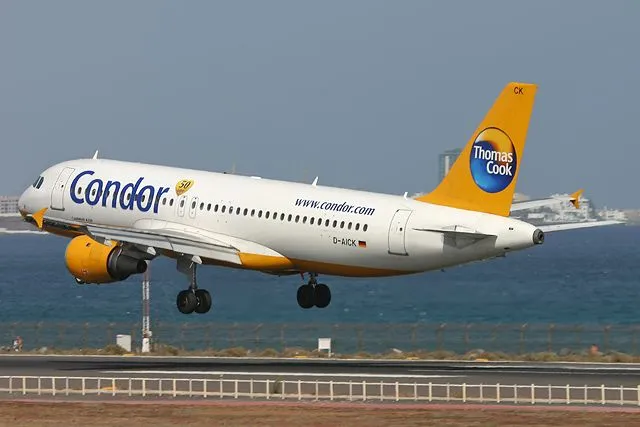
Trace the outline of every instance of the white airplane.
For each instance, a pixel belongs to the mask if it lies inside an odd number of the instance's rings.
[[[538,227],[509,217],[537,85],[511,82],[503,90],[447,176],[433,192],[416,198],[321,186],[316,183],[307,184],[96,158],[67,161],[46,169],[20,197],[19,208],[24,218],[42,230],[71,238],[65,253],[66,266],[78,283],[114,283],[145,271],[149,261],[161,255],[176,258],[178,270],[189,277],[189,288],[179,292],[176,302],[179,311],[186,314],[209,312],[212,301],[210,294],[196,285],[196,267],[203,264],[248,269],[278,275],[308,274],[308,282],[299,287],[296,300],[302,308],[327,307],[332,299],[329,287],[317,281],[319,275],[363,277],[402,275],[427,271],[495,257],[543,243],[545,227]]]
[[[561,202],[569,202],[576,208],[580,208],[580,198],[584,190],[580,189],[570,195],[566,196],[557,196],[544,199],[540,199],[530,200],[514,203],[512,204],[511,211],[512,213],[518,211],[530,209],[552,205]]]

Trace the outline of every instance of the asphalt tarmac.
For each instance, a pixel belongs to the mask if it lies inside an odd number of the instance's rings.
[[[121,378],[208,378],[243,379],[252,378],[259,379],[275,377],[290,380],[356,381],[415,382],[421,383],[436,382],[440,383],[550,385],[633,387],[640,385],[640,364],[586,364],[564,363],[474,362],[393,360],[387,361],[355,360],[235,358],[104,356],[65,356],[1,355],[0,360],[0,376],[112,377]]]

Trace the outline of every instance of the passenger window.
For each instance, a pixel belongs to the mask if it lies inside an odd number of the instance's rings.
[[[226,205],[223,205],[221,209],[221,212],[224,213],[225,213],[226,209]]]
[[[78,190],[78,195],[81,195],[82,191],[82,187],[79,187]]]
[[[348,229],[351,230],[352,226],[352,222],[349,222],[348,225]]]
[[[258,213],[258,217],[261,218],[262,216],[262,211],[261,209]]]
[[[185,201],[183,198],[180,203],[180,207],[184,207]]]
[[[363,227],[363,231],[366,232],[368,228],[368,226],[366,223]]]
[[[303,224],[306,224],[307,218],[305,215],[303,218]]]
[[[280,219],[282,220],[280,221],[284,221],[285,215],[284,213],[281,213]]]
[[[358,223],[356,223],[355,230],[358,231],[360,227],[360,224]]]
[[[229,208],[229,214],[233,214],[233,210],[234,210],[232,206]]]
[[[318,225],[321,226],[322,226],[322,219],[320,218],[318,218]]]
[[[167,199],[165,198],[163,198],[162,204],[165,205],[166,205]],[[108,195],[107,196],[108,198]]]
[[[291,222],[292,218],[292,214],[289,214],[288,217],[288,222]]]
[[[270,213],[268,210],[265,214],[265,218],[268,219],[269,219]]]
[[[337,226],[337,220],[334,220],[333,223],[333,227],[336,228]]]
[[[218,212],[219,208],[219,206],[217,203],[214,208],[214,212]]]
[[[236,210],[236,215],[240,215],[241,211],[241,208],[238,207]]]
[[[244,212],[244,216],[246,216],[248,214],[248,210],[249,209],[245,208],[243,214]]]
[[[207,207],[207,211],[210,211],[212,206],[211,203],[208,203]]]
[[[296,215],[295,220],[296,223],[298,223],[300,218],[300,216],[298,215]]]
[[[310,225],[314,225],[315,218],[313,217],[311,217],[310,220]]]
[[[173,206],[174,202],[174,200],[172,197],[169,202],[169,205],[172,206]]]
[[[330,222],[330,220],[328,219],[326,219],[325,224],[326,227],[328,227]]]
[[[344,228],[345,222],[343,221],[341,221],[340,226],[341,229]]]
[[[200,210],[203,210],[204,208],[204,204],[202,201],[200,205]]]

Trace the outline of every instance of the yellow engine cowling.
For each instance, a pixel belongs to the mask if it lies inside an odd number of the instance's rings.
[[[124,280],[132,274],[142,273],[146,271],[147,265],[145,261],[125,252],[124,248],[114,243],[109,246],[97,242],[84,234],[72,239],[66,248],[65,261],[68,270],[75,277],[78,282],[100,284]]]

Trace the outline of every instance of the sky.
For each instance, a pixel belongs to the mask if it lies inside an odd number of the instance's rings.
[[[0,2],[0,194],[18,194],[50,165],[69,159],[91,157],[97,148],[101,157],[216,171],[228,171],[277,179],[310,182],[318,175],[320,184],[396,194],[431,191],[438,183],[438,153],[465,145],[504,85],[513,80],[539,84],[516,191],[536,197],[583,188],[597,206],[640,209],[640,139],[640,73],[640,1],[381,1],[377,0],[205,1],[5,1]]]

